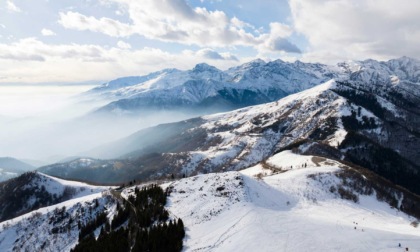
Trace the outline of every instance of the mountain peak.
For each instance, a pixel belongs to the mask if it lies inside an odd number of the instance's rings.
[[[192,72],[199,73],[208,71],[211,72],[216,72],[220,71],[220,70],[213,66],[209,65],[206,63],[200,63],[196,65],[192,70]]]
[[[401,65],[408,65],[406,64],[419,65],[420,63],[420,61],[417,59],[405,56],[402,56],[402,57],[394,59],[389,60],[388,63],[397,63]]]
[[[284,61],[280,59],[276,59],[276,60],[270,62],[273,64],[284,64],[285,62]]]
[[[256,59],[251,61],[250,61],[241,65],[240,66],[231,68],[232,69],[246,69],[253,68],[265,65],[266,63],[265,61],[259,58]]]
[[[401,61],[419,61],[417,59],[405,56],[401,56],[403,57],[397,58],[394,60]]]
[[[258,65],[265,64],[267,63],[263,60],[259,58],[256,59],[249,62],[251,64]]]

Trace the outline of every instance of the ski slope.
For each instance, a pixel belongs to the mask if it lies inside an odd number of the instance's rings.
[[[267,176],[260,180],[253,176],[264,171],[260,165],[243,171],[203,175],[181,180],[170,185],[173,189],[169,203],[169,209],[172,214],[183,219],[186,227],[185,251],[403,251],[398,244],[408,248],[412,251],[420,251],[420,229],[409,225],[414,219],[382,202],[377,201],[375,196],[359,196],[359,203],[341,199],[329,191],[330,185],[337,185],[341,181],[333,174],[341,169],[337,162],[296,155],[289,152],[276,154],[269,163],[285,168],[288,157],[294,168],[283,173]],[[321,175],[319,180],[312,179],[307,175]],[[302,168],[303,163],[307,163],[307,168]],[[218,191],[222,186],[224,190]]]

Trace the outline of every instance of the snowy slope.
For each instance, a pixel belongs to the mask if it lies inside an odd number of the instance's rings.
[[[17,205],[22,204],[19,210],[14,213],[15,218],[6,220],[0,223],[0,251],[70,251],[78,241],[79,230],[78,226],[80,222],[82,225],[95,218],[98,212],[106,211],[111,218],[115,213],[116,201],[107,193],[110,187],[100,186],[95,186],[79,182],[65,180],[53,177],[40,173],[28,173],[9,181],[5,184],[1,185],[0,196],[13,194],[27,202],[22,202],[15,198],[2,199],[1,211],[10,209],[9,205]],[[54,200],[42,204],[50,195]]]
[[[11,220],[0,223],[0,251],[69,251],[77,244],[79,235],[78,223],[85,224],[91,220],[93,220],[98,213],[105,211],[111,219],[115,215],[116,203],[111,196],[100,193],[94,193],[89,195],[66,201],[62,203],[40,209],[18,217]]]
[[[412,199],[419,201],[419,197],[395,187],[389,187],[374,175],[362,170],[355,169],[336,161],[316,156],[302,156],[289,151],[284,151],[270,157],[265,162],[238,172],[209,173],[170,182],[161,185],[164,189],[168,188],[170,192],[166,207],[173,218],[182,218],[186,229],[186,237],[184,241],[184,251],[402,251],[398,243],[412,251],[420,250],[420,229],[414,225],[416,219],[399,210],[412,204]],[[4,222],[0,223],[0,251],[28,250],[33,251],[68,251],[76,245],[79,233],[78,222],[86,223],[98,213],[104,211],[111,220],[116,212],[116,201],[109,192],[101,192],[69,200],[52,206],[46,207]],[[125,198],[132,193],[134,187],[128,187],[120,194]],[[73,182],[59,180],[62,184],[78,186]],[[386,186],[386,192],[381,191],[382,186]],[[99,235],[99,227],[94,234]]]
[[[16,178],[0,184],[0,201],[2,201],[0,208],[0,220],[6,220],[39,208],[59,203],[70,199],[74,199],[101,192],[109,188],[110,187],[88,185],[88,184],[79,182],[63,180],[44,174],[36,172],[26,173]]]
[[[359,203],[341,199],[337,194],[329,192],[332,185],[337,187],[342,183],[336,175],[341,169],[342,165],[330,160],[320,161],[313,157],[295,155],[290,153],[283,153],[279,156],[274,156],[271,161],[275,165],[296,167],[289,171],[265,177],[261,180],[255,178],[251,173],[259,173],[258,168],[251,168],[240,173],[232,172],[203,175],[181,180],[170,185],[172,189],[169,206],[171,213],[183,219],[187,229],[185,244],[186,251],[403,251],[398,246],[398,242],[412,251],[420,250],[420,230],[410,225],[415,219],[395,209],[390,208],[388,204],[378,201],[374,195],[367,196],[359,195]],[[308,168],[301,168],[306,163]]]
[[[43,177],[40,182],[36,182],[39,187],[40,185],[45,187],[47,192],[51,194],[55,194],[59,195],[63,193],[66,187],[70,187],[75,189],[76,193],[71,197],[74,198],[83,197],[92,194],[101,192],[110,188],[106,186],[96,186],[81,182],[65,180],[64,179],[56,178],[42,173],[38,173]],[[30,186],[32,185],[27,185]]]

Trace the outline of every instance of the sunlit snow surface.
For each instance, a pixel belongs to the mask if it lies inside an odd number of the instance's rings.
[[[183,219],[187,229],[187,236],[184,243],[186,251],[403,251],[398,247],[399,243],[413,251],[420,251],[420,229],[409,225],[414,219],[382,202],[378,202],[374,196],[360,196],[360,202],[356,204],[350,201],[339,199],[328,191],[329,185],[340,182],[332,173],[339,170],[338,163],[328,162],[311,162],[311,157],[295,155],[291,153],[282,153],[270,159],[270,163],[280,167],[293,166],[292,170],[258,180],[252,176],[264,171],[259,165],[243,171],[204,175],[182,180],[173,184],[174,190],[170,198],[170,213]],[[307,177],[309,174],[326,173],[321,182]],[[241,180],[244,186],[238,185]],[[307,168],[302,167],[306,162]],[[218,191],[223,186],[224,190]]]
[[[412,251],[420,251],[420,229],[410,225],[415,219],[377,200],[375,196],[359,196],[359,203],[341,199],[329,191],[331,185],[340,185],[340,180],[334,174],[344,167],[339,162],[318,157],[298,155],[286,150],[277,154],[268,159],[266,163],[281,173],[275,174],[260,164],[238,172],[213,173],[200,175],[163,184],[163,188],[172,190],[168,199],[167,207],[172,217],[183,219],[186,230],[184,245],[184,251],[402,251],[407,247]],[[77,243],[78,235],[77,225],[68,233],[53,235],[51,231],[53,227],[48,221],[55,209],[65,206],[70,216],[76,216],[82,206],[86,211],[79,217],[84,221],[92,218],[96,212],[87,211],[92,205],[95,198],[99,199],[99,211],[105,208],[111,218],[115,213],[115,206],[103,196],[108,194],[95,193],[35,211],[41,214],[38,218],[30,213],[7,222],[8,227],[4,227],[5,222],[0,223],[0,251],[11,251],[17,239],[25,239],[24,248],[37,248],[47,240],[47,251],[68,251]],[[124,189],[122,196],[127,197],[134,188]],[[77,186],[77,182],[56,181],[63,184]],[[315,179],[307,176],[316,174],[319,178]],[[397,247],[400,242],[403,248]]]
[[[0,251],[69,251],[77,243],[79,231],[77,227],[77,222],[81,221],[82,223],[93,218],[100,211],[107,207],[110,216],[113,216],[115,211],[114,207],[101,192],[108,190],[110,187],[88,185],[84,183],[64,180],[53,177],[40,173],[39,178],[35,181],[38,186],[44,186],[47,192],[59,195],[64,191],[65,187],[70,187],[75,189],[75,193],[70,200],[54,205],[42,208],[9,220],[0,223]],[[51,219],[55,214],[53,212],[64,207],[69,216],[58,222],[53,225]],[[52,231],[53,227],[66,228],[68,224],[72,227],[66,232],[53,234]],[[98,199],[99,207],[92,210],[93,200]],[[78,216],[81,208],[84,208],[84,215]],[[73,217],[73,221],[70,225],[68,217]],[[12,250],[16,245],[18,242],[17,250]],[[44,250],[40,249],[44,245]]]

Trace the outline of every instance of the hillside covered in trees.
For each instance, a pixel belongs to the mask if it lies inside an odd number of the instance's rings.
[[[84,225],[80,226],[79,243],[72,251],[75,252],[95,251],[106,252],[116,251],[120,252],[137,251],[168,251],[174,252],[182,250],[182,241],[185,235],[184,225],[181,219],[169,219],[169,214],[165,208],[167,193],[163,191],[161,187],[154,185],[139,189],[135,188],[134,194],[127,200],[117,196],[122,201],[117,204],[117,213],[110,222],[105,213],[99,213],[95,219]],[[94,230],[101,228],[99,236],[95,238]],[[115,190],[114,194],[119,194]]]

